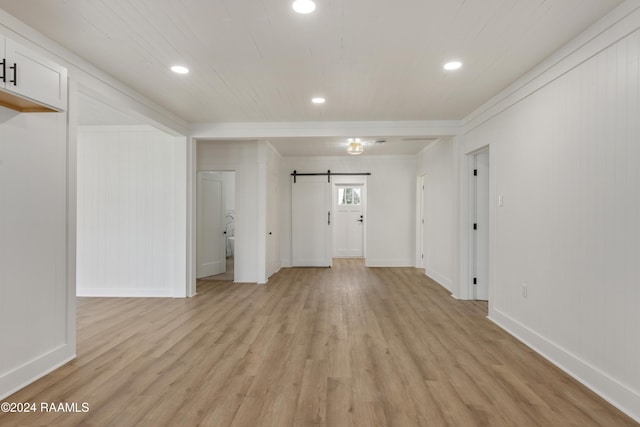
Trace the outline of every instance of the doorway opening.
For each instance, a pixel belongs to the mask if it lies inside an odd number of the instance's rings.
[[[197,171],[197,202],[196,225],[197,229],[196,244],[196,279],[234,281],[234,275],[236,244],[235,178],[235,171]]]

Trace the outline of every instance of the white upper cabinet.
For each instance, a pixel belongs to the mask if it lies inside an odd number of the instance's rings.
[[[66,68],[44,57],[9,38],[0,35],[0,52],[1,56],[0,71],[0,105],[24,112],[55,111],[62,111],[66,109],[67,95],[67,72]]]

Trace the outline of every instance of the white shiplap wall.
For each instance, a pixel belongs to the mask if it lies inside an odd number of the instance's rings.
[[[77,295],[82,296],[156,296],[165,297],[178,296],[185,283],[184,270],[184,231],[180,230],[179,223],[184,224],[184,195],[178,186],[186,181],[180,166],[185,160],[176,138],[147,126],[110,126],[106,127],[82,127],[78,133],[78,206],[77,257]]]
[[[493,154],[494,194],[503,196],[504,207],[496,207],[492,233],[494,251],[490,317],[631,415],[640,420],[640,181],[640,37],[637,30],[621,39],[612,39],[610,45],[602,50],[598,48],[591,57],[557,76],[481,124],[469,129],[463,138],[469,150],[489,143]],[[522,295],[522,283],[528,284],[528,297]],[[635,28],[640,27],[640,17],[636,12]]]
[[[73,148],[67,143],[66,130],[67,113],[21,114],[0,107],[0,240],[0,324],[2,328],[0,335],[0,399],[75,357],[75,303],[68,290],[73,287],[73,272],[68,272],[69,253],[73,251],[67,238],[68,214],[67,202],[73,195],[68,188],[68,180],[73,180],[74,169],[67,156]]]

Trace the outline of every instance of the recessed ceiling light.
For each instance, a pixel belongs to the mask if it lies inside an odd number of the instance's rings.
[[[456,70],[462,67],[462,63],[458,61],[452,61],[447,63],[442,67],[446,70],[451,71]]]
[[[187,74],[189,71],[189,69],[183,66],[177,65],[175,65],[171,67],[171,71],[175,72],[173,73],[183,74]]]
[[[322,104],[326,102],[325,98],[319,97],[315,97],[311,99],[314,104]]]
[[[316,7],[315,3],[311,0],[296,0],[292,3],[292,7],[297,13],[304,14],[308,14],[312,12],[316,9]]]

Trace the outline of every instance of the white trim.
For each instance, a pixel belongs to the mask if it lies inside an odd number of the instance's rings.
[[[449,278],[435,271],[425,268],[425,275],[449,291],[449,292],[454,293],[453,287],[452,286],[452,282],[451,278]]]
[[[456,294],[456,299],[460,299],[465,300],[469,298],[467,294],[468,289],[465,285],[468,279],[467,274],[469,266],[468,254],[468,250],[470,243],[470,231],[467,226],[469,213],[468,202],[469,182],[467,178],[469,160],[464,151],[464,142],[462,137],[454,137],[454,175],[456,179],[455,185],[457,196],[454,203],[455,203],[457,221],[454,256],[455,276],[455,282],[452,287],[454,288],[453,293]]]
[[[499,310],[491,309],[488,318],[549,361],[580,382],[636,421],[640,422],[640,393],[626,386],[572,353],[560,347]]]
[[[189,260],[188,247],[188,232],[189,228],[188,217],[188,199],[189,184],[188,165],[189,153],[188,138],[182,136],[174,137],[174,153],[176,176],[177,178],[174,184],[174,191],[176,204],[174,228],[176,256],[173,261],[174,263],[174,275],[173,297],[178,298],[184,298],[190,296],[189,292],[188,271]]]
[[[414,267],[411,258],[403,259],[375,259],[365,258],[365,265],[368,267]]]
[[[416,177],[416,216],[415,233],[416,237],[415,242],[415,268],[425,268],[424,249],[424,193],[424,187],[427,175],[425,174],[421,174]]]
[[[0,390],[5,390],[7,391],[0,395],[0,400],[2,400],[23,388],[57,369],[75,358],[75,345],[65,344],[12,370],[0,376]]]
[[[138,125],[81,125],[77,126],[78,133],[94,133],[98,132],[109,133],[113,132],[113,133],[125,131],[128,132],[158,132],[158,129],[150,125],[142,124]]]
[[[197,184],[197,141],[193,138],[187,138],[187,147],[186,184],[187,188],[186,195],[186,288],[186,297],[193,297],[197,294],[196,283],[196,256],[197,250],[196,246],[197,232],[197,208],[196,210],[197,198],[196,192]]]
[[[141,297],[145,298],[150,297],[156,298],[154,297],[170,298],[174,296],[174,289],[159,289],[127,288],[85,288],[77,290],[77,296],[80,297]]]
[[[77,149],[78,145],[77,130],[77,120],[78,108],[77,87],[74,81],[69,81],[67,87],[68,92],[67,97],[67,156],[67,205],[66,209],[67,227],[66,233],[67,239],[66,243],[67,253],[66,290],[66,321],[67,325],[65,341],[75,355],[77,334],[76,317],[76,291],[77,283],[76,279],[77,265]]]
[[[242,138],[255,138],[264,139],[282,137],[316,137],[320,136],[349,137],[355,134],[383,136],[403,136],[426,135],[437,136],[456,135],[460,133],[462,122],[455,120],[447,121],[396,121],[330,122],[259,122],[237,123],[195,123],[191,125],[190,130],[192,137],[201,139]]]

